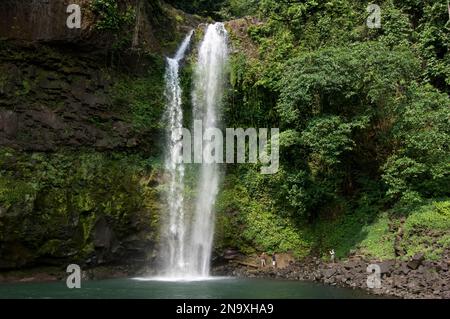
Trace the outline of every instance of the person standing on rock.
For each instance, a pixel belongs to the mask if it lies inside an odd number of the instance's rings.
[[[272,255],[272,262],[273,268],[277,268],[277,262],[275,253],[273,254]]]
[[[334,263],[335,263],[335,252],[333,248],[331,251],[329,251],[331,259],[331,262]]]
[[[266,267],[266,254],[267,253],[263,252],[260,257],[260,263],[262,268]]]

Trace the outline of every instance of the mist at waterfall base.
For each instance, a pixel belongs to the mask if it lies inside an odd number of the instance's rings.
[[[190,45],[193,32],[189,32],[173,58],[167,58],[166,76],[167,122],[167,149],[165,163],[165,168],[169,181],[168,189],[166,193],[167,212],[164,216],[162,223],[160,246],[161,269],[159,278],[170,281],[207,279],[209,274],[214,231],[214,206],[219,186],[219,170],[217,164],[201,164],[199,171],[197,183],[197,194],[193,211],[186,211],[186,201],[184,196],[185,184],[185,164],[179,162],[178,158],[182,151],[182,140],[179,134],[180,130],[183,126],[183,94],[180,82],[180,66]],[[224,89],[225,67],[228,58],[227,33],[223,23],[208,24],[203,40],[198,49],[198,55],[194,73],[192,95],[193,112],[192,116],[193,120],[201,120],[205,129],[217,127],[220,107]],[[208,142],[204,140],[203,145],[193,147],[209,148]]]

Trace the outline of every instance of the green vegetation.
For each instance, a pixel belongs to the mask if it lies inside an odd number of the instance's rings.
[[[255,24],[242,19],[229,24],[232,42],[237,51],[231,58],[230,90],[225,115],[228,127],[281,127],[281,170],[274,176],[259,176],[254,167],[228,170],[225,184],[226,205],[219,201],[219,222],[235,218],[235,226],[243,225],[227,243],[231,246],[273,251],[295,251],[297,255],[316,254],[326,256],[329,249],[333,248],[340,259],[354,253],[381,259],[398,257],[406,258],[417,252],[424,252],[427,258],[435,258],[449,248],[450,220],[444,213],[450,194],[450,137],[449,60],[450,28],[445,2],[383,1],[377,4],[382,8],[382,29],[369,29],[366,25],[368,1],[286,1],[260,0],[256,12],[252,10],[241,14],[253,14],[262,22]],[[277,240],[283,228],[289,246]],[[233,197],[252,199],[250,201],[232,200]],[[252,1],[237,1],[243,5]],[[397,240],[397,235],[402,232],[403,236]]]
[[[167,0],[166,2],[184,11],[192,14],[196,14],[206,16],[210,16],[219,17],[218,13],[222,7],[226,4],[227,0],[195,0],[191,1],[175,0]]]
[[[273,211],[273,203],[269,197],[256,200],[251,198],[248,190],[239,180],[239,176],[235,175],[228,175],[225,188],[220,194],[217,205],[219,212],[217,226],[217,238],[219,238],[219,245],[218,249],[234,246],[239,248],[244,253],[251,254],[260,251],[274,252],[281,251],[287,251],[291,252],[298,257],[303,257],[307,255],[310,249],[308,239],[304,237],[291,219]]]
[[[135,11],[133,7],[127,6],[123,11],[119,6],[119,2],[116,0],[93,0],[90,4],[90,8],[93,13],[97,16],[97,20],[95,26],[98,30],[119,31],[123,28],[128,27],[134,23],[135,19]]]
[[[163,115],[165,103],[164,92],[164,63],[162,59],[155,58],[151,60],[151,64],[143,76],[136,76],[122,75],[116,78],[116,82],[112,91],[112,107],[118,112],[124,114],[136,129],[143,131],[159,129],[163,129],[164,125],[161,120]]]
[[[430,259],[438,260],[445,249],[449,247],[450,243],[450,201],[433,201],[435,202],[418,207],[409,214],[404,224],[404,239],[402,245],[406,252],[406,256],[412,256],[416,253],[422,252]]]
[[[117,0],[93,0],[90,4],[90,9],[96,18],[95,27],[98,30],[112,34],[114,38],[114,42],[112,44],[112,49],[117,50],[122,50],[131,46],[131,42],[132,28],[135,24],[136,16],[136,8],[130,5],[119,5],[122,3]]]

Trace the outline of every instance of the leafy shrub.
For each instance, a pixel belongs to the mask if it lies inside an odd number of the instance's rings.
[[[128,27],[134,23],[135,17],[135,11],[133,7],[129,6],[123,12],[119,7],[118,0],[93,0],[90,5],[91,10],[97,17],[96,25],[95,25],[98,30],[119,31],[123,28]]]

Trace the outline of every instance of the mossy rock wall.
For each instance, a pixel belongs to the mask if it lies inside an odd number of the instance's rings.
[[[91,0],[73,1],[80,4],[85,14],[81,30],[65,29],[65,3],[38,1],[26,4],[22,1],[8,0],[0,4],[0,26],[9,26],[0,28],[0,270],[50,265],[65,266],[72,262],[89,267],[114,264],[151,266],[156,254],[162,201],[160,197],[160,185],[164,183],[161,171],[162,143],[165,130],[162,120],[164,111],[164,55],[172,53],[187,30],[197,25],[198,18],[184,14],[160,1],[118,1],[120,11],[130,7],[138,17],[119,31],[97,28],[100,17],[90,11]],[[27,19],[34,12],[33,19]]]
[[[64,151],[56,153],[22,153],[9,149],[3,149],[0,156],[1,175],[0,180],[0,268],[7,269],[36,265],[57,265],[69,262],[75,262],[94,266],[107,263],[144,263],[151,264],[157,240],[160,208],[157,186],[159,182],[154,163],[137,155],[86,151],[80,152]]]

